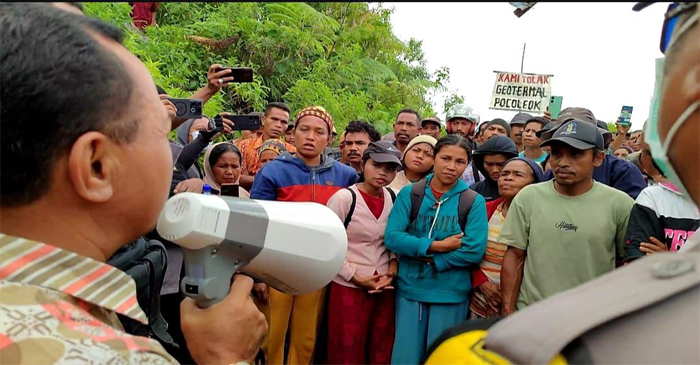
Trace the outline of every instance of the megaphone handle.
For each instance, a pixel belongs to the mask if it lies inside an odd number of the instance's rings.
[[[185,276],[181,283],[181,290],[187,296],[195,300],[196,304],[201,308],[206,308],[221,301],[230,292],[231,281],[234,273],[245,264],[239,261],[230,262],[230,260],[219,252],[217,246],[207,246],[206,248],[195,250],[183,248],[185,271]]]

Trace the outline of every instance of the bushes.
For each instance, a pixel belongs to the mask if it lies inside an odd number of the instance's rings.
[[[226,88],[205,105],[205,114],[213,115],[221,111],[244,113],[262,110],[267,102],[284,100],[294,112],[311,104],[322,105],[331,113],[341,131],[350,120],[358,119],[370,122],[382,133],[390,132],[397,111],[406,106],[419,110],[423,116],[435,114],[428,99],[434,92],[445,91],[443,84],[449,81],[449,69],[443,68],[432,74],[428,72],[420,41],[401,42],[391,31],[389,9],[369,9],[367,3],[179,3],[161,2],[157,15],[157,25],[148,27],[145,34],[138,32],[131,22],[127,3],[84,3],[86,14],[111,22],[128,32],[126,46],[143,61],[157,83],[164,87],[172,97],[185,97],[206,84],[206,71],[211,64],[253,67],[256,81],[249,84],[238,84]]]

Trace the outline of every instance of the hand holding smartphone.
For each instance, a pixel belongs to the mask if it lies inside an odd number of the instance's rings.
[[[231,72],[225,76],[229,77],[233,77],[232,83],[248,83],[253,82],[253,69],[245,67],[223,67],[215,69],[215,72],[218,73],[225,70],[231,70]]]
[[[221,194],[222,196],[226,196],[239,197],[239,185],[237,184],[221,184]]]
[[[233,122],[233,126],[231,128],[233,131],[250,130],[254,131],[260,129],[261,125],[261,119],[259,115],[251,114],[245,114],[243,115],[225,115],[224,117],[229,120]],[[221,114],[213,118],[213,119],[218,129],[219,125],[223,129],[223,123]]]

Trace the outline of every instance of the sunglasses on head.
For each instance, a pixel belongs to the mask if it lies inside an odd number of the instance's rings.
[[[660,42],[660,51],[665,54],[665,52],[672,38],[674,31],[678,28],[677,25],[679,19],[682,14],[695,9],[698,3],[693,2],[682,2],[680,3],[673,3],[668,6],[664,21],[662,28],[662,32]]]

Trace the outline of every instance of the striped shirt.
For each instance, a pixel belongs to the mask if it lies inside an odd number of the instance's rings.
[[[505,218],[502,213],[503,202],[501,202],[489,220],[489,226],[487,246],[483,259],[480,265],[480,270],[485,274],[489,281],[500,286],[500,275],[504,256],[508,245],[496,242],[501,233],[502,228],[505,222]],[[491,317],[494,315],[487,315],[488,306],[483,295],[478,291],[474,291],[472,299],[470,302],[470,310],[478,317]]]
[[[50,245],[11,236],[0,234],[0,314],[0,350],[3,363],[14,364],[58,363],[72,364],[77,363],[172,364],[176,362],[157,341],[145,337],[133,336],[124,332],[116,313],[146,324],[147,319],[137,302],[135,283],[131,277],[111,266]]]

